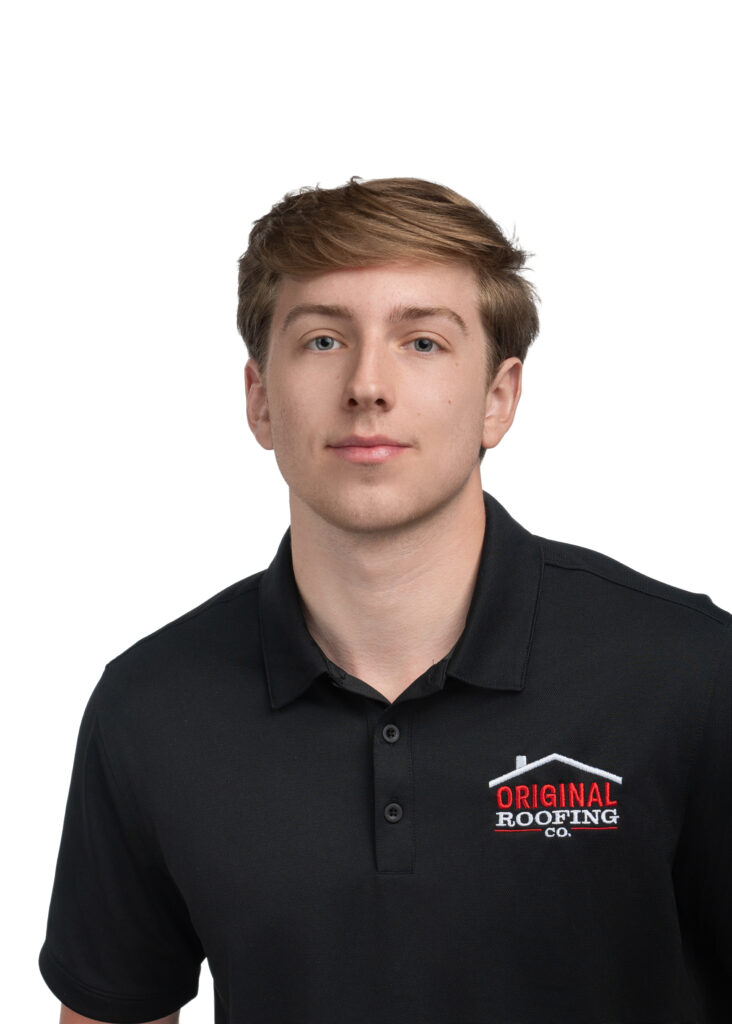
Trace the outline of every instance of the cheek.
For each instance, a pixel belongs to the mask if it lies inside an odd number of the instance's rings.
[[[274,403],[270,402],[270,416],[272,436],[275,449],[284,449],[291,447],[295,434],[294,425],[297,421],[297,410],[292,403],[278,401]]]
[[[472,435],[477,431],[481,434],[485,412],[486,391],[481,378],[474,378],[469,381],[461,380],[435,389],[431,402],[432,419],[440,422],[440,428],[449,427],[452,434],[461,434]]]
[[[317,403],[309,401],[301,389],[294,388],[288,391],[278,391],[275,400],[270,399],[270,422],[273,446],[276,454],[281,455],[286,459],[297,461],[310,444],[310,439],[317,424],[314,420],[313,410],[317,408]]]

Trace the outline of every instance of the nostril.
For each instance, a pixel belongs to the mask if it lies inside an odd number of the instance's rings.
[[[349,395],[347,399],[347,405],[350,407],[357,407],[361,405],[376,405],[384,408],[388,403],[386,399],[382,396],[374,398],[366,395],[363,395],[357,398],[353,395]]]

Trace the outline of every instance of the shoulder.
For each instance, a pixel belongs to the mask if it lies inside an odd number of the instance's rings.
[[[167,655],[184,643],[207,635],[214,639],[218,631],[225,627],[232,615],[238,616],[244,608],[256,608],[260,580],[264,572],[259,572],[251,576],[230,585],[174,619],[141,638],[107,663],[108,667],[123,660],[128,662],[137,657],[148,657],[157,654]]]
[[[243,679],[249,666],[254,672],[259,669],[260,656],[258,598],[262,571],[232,584],[138,640],[108,661],[91,698],[97,711],[109,720],[118,715],[155,715],[168,712],[172,705],[179,707],[195,703],[197,694],[204,690],[211,694],[234,678]]]
[[[597,592],[603,592],[617,600],[622,600],[624,590],[627,601],[645,603],[649,612],[655,608],[662,613],[665,606],[671,606],[688,611],[690,620],[708,619],[728,628],[732,622],[732,614],[714,603],[708,594],[684,589],[646,575],[630,566],[602,552],[559,540],[535,536],[542,548],[544,567],[556,570],[568,585],[574,584],[578,589],[591,588]]]
[[[624,724],[631,709],[633,719],[651,734],[662,735],[668,743],[675,735],[682,750],[699,733],[705,720],[729,736],[732,689],[732,614],[715,603],[709,595],[681,588],[654,578],[606,554],[585,547],[534,535],[543,551],[541,594],[535,626],[534,645],[543,664],[553,661],[568,678],[586,678],[591,693],[601,693]]]
[[[589,663],[613,665],[620,674],[632,674],[631,669],[663,679],[667,696],[677,680],[680,690],[698,696],[700,688],[720,674],[730,677],[722,686],[732,686],[732,614],[715,603],[708,594],[687,590],[649,576],[606,554],[582,546],[534,535],[543,551],[543,574],[539,617],[543,620],[544,633],[553,637],[562,650],[571,647]]]

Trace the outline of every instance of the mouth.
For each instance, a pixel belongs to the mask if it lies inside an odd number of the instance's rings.
[[[384,462],[398,456],[411,446],[397,440],[381,435],[374,435],[370,437],[356,435],[352,435],[327,446],[337,456],[349,462],[371,464]]]

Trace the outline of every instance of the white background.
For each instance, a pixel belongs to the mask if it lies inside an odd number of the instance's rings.
[[[445,183],[473,199],[534,254],[532,276],[541,296],[542,331],[526,358],[523,395],[513,429],[483,463],[484,486],[531,531],[600,550],[658,579],[699,592],[732,611],[729,469],[730,375],[729,41],[724,3],[424,3],[171,3],[27,2],[6,14],[0,62],[3,103],[2,323],[3,533],[3,925],[4,1018],[14,1021],[56,1021],[59,1007],[37,970],[76,735],[83,707],[105,664],[129,645],[236,580],[267,566],[288,521],[286,493],[273,460],[250,437],[244,415],[244,345],[235,330],[236,270],[252,221],[290,190],[306,185],[336,186],[350,177],[419,176]],[[211,981],[204,966],[200,997],[182,1011],[186,1024],[213,1020]]]

